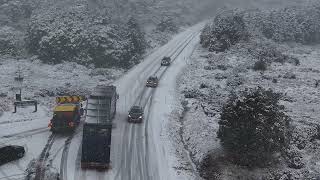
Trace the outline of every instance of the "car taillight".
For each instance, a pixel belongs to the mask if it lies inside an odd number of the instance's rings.
[[[49,128],[52,128],[52,124],[53,126],[52,121],[51,119],[50,122],[48,125]]]
[[[69,124],[69,127],[74,127],[74,123],[73,122],[69,122],[68,126]]]

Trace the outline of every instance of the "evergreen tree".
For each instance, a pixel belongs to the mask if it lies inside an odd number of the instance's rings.
[[[144,33],[142,32],[140,27],[136,19],[132,17],[131,17],[128,22],[127,25],[129,29],[129,32],[128,37],[129,41],[133,46],[132,53],[135,54],[142,54],[145,52],[146,46],[146,41],[144,35]]]
[[[289,121],[289,117],[283,113],[283,106],[279,105],[278,102],[281,96],[271,90],[265,90],[260,87],[254,90],[248,90],[241,92],[238,96],[234,94],[231,96],[229,100],[223,108],[219,125],[218,137],[221,141],[222,146],[226,149],[229,155],[237,164],[249,166],[262,165],[271,157],[273,153],[282,149],[287,143]]]

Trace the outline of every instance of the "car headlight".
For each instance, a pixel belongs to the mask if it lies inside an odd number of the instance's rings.
[[[129,118],[131,118],[131,115],[128,115]]]
[[[142,119],[142,116],[140,116],[139,119]]]

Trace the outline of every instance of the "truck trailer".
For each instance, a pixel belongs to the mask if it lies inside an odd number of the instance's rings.
[[[83,128],[82,151],[81,158],[81,168],[109,169],[110,165],[110,153],[111,141],[112,121],[115,116],[116,112],[116,104],[118,97],[115,86],[97,86],[89,97],[87,103],[86,113],[86,117],[85,122]]]

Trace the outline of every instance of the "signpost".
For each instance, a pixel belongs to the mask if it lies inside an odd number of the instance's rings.
[[[17,85],[19,90],[19,94],[16,94],[15,99],[16,97],[16,101],[21,101],[22,99],[21,92],[22,94],[22,89],[23,79],[24,79],[21,74],[21,70],[19,65],[18,67],[18,76],[14,78],[15,82],[17,82]]]
[[[21,107],[30,106],[34,105],[35,106],[35,110],[32,112],[37,112],[37,101],[35,100],[26,100],[24,101],[15,101],[14,104],[14,112],[12,113],[16,113],[17,111],[17,107]]]
[[[16,83],[17,81],[17,89],[19,89],[19,93],[16,93],[15,96],[14,108],[14,112],[12,113],[16,113],[17,111],[17,107],[34,106],[35,106],[35,108],[34,112],[37,112],[37,101],[35,100],[22,100],[22,87],[24,78],[23,77],[21,73],[21,70],[19,65],[18,70],[18,77],[17,75],[14,79]]]

